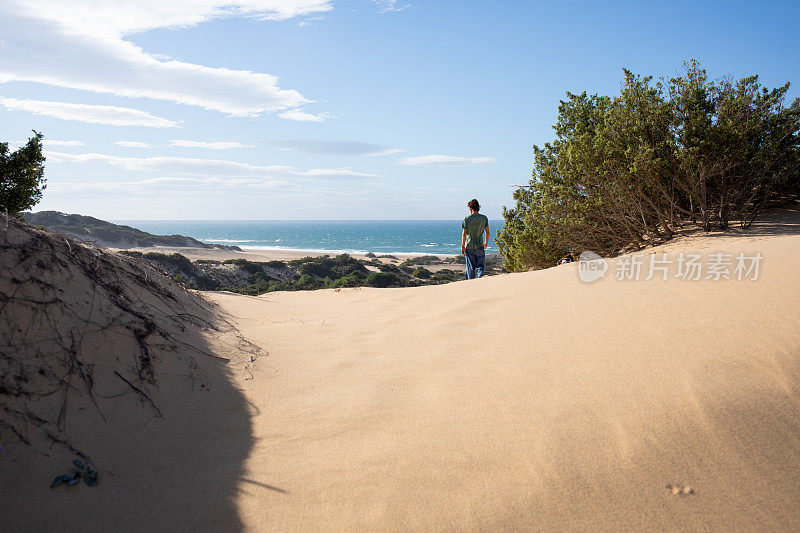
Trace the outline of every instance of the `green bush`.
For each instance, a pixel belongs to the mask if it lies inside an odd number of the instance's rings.
[[[334,280],[330,286],[333,288],[348,287],[354,287],[361,286],[363,278],[359,277],[354,273],[347,276],[342,277],[338,279]]]
[[[407,259],[402,262],[399,266],[409,266],[429,264],[438,264],[442,262],[438,256],[429,255],[426,255]]]
[[[404,285],[401,278],[397,275],[393,273],[378,272],[378,273],[373,272],[366,277],[365,284],[372,287],[386,288],[387,287],[400,287]]]
[[[264,274],[263,267],[264,263],[251,261],[241,258],[231,259],[222,261],[222,264],[233,264],[241,268],[251,275],[255,275],[259,276]]]
[[[429,270],[423,267],[419,267],[412,272],[412,275],[418,278],[423,279],[427,279],[431,278],[432,274],[433,273]]]
[[[117,253],[121,255],[129,256],[130,257],[143,258],[143,253],[139,251],[131,250],[121,250],[117,252]]]
[[[382,272],[396,273],[400,273],[401,271],[400,267],[396,265],[389,264],[385,264],[381,263],[381,264],[377,265],[378,269]]]
[[[312,276],[308,274],[304,274],[294,283],[294,287],[299,290],[304,290],[316,288],[320,287],[321,283]]]
[[[433,273],[430,278],[432,281],[443,282],[447,282],[458,281],[464,279],[464,273],[459,271],[448,269],[443,269]]]

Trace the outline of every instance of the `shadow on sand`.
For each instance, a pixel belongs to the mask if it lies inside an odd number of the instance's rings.
[[[264,480],[245,478],[245,464],[254,446],[252,419],[255,411],[237,387],[258,353],[209,301],[184,289],[145,263],[120,257],[13,221],[0,235],[0,480],[0,529],[10,531],[178,531],[201,530],[235,531],[243,529],[236,496],[248,486],[282,497],[287,491]],[[98,484],[49,487],[55,476],[72,472],[76,457],[99,470]]]

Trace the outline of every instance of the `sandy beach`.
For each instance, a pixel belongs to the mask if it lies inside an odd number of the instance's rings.
[[[800,420],[797,416],[800,372],[800,316],[795,300],[800,291],[800,236],[726,242],[726,253],[764,254],[763,273],[758,281],[663,280],[579,282],[575,266],[420,289],[321,291],[311,294],[285,293],[253,298],[218,293],[213,298],[236,317],[242,332],[270,351],[269,365],[243,388],[262,414],[253,421],[259,451],[246,461],[247,476],[286,489],[286,494],[247,486],[238,504],[245,524],[254,529],[510,529],[560,530],[793,529],[800,526]],[[671,254],[685,250],[674,244]]]
[[[103,419],[88,400],[69,410],[67,430],[75,445],[90,451],[101,475],[98,487],[48,488],[51,477],[72,459],[58,447],[31,454],[26,447],[5,442],[0,465],[15,487],[2,489],[3,513],[13,530],[70,529],[284,531],[319,530],[796,530],[800,525],[800,316],[796,300],[800,290],[800,239],[792,211],[776,223],[763,223],[744,236],[690,236],[640,253],[642,279],[615,279],[628,257],[610,260],[605,278],[589,283],[581,280],[577,264],[436,286],[398,289],[351,289],[272,293],[257,297],[207,292],[220,314],[260,350],[258,357],[247,355],[217,332],[201,333],[208,356],[194,356],[190,366],[180,352],[155,355],[158,386],[148,392],[164,417],[158,418],[118,380],[95,380]],[[697,253],[706,261],[720,250],[732,256],[728,280],[676,278],[679,254]],[[752,270],[739,280],[734,270],[737,255],[762,258],[755,280]],[[650,260],[672,260],[666,281],[659,273],[646,280]],[[126,346],[112,335],[97,354],[123,354]]]

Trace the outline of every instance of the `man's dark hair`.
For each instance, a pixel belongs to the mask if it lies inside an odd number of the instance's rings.
[[[473,199],[468,202],[467,206],[471,209],[477,212],[480,210],[480,205],[477,199]]]

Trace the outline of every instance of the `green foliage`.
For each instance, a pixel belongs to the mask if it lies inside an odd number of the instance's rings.
[[[263,267],[264,263],[251,261],[241,258],[235,258],[222,261],[222,264],[233,264],[240,267],[248,273],[252,275],[259,276],[265,273]]]
[[[13,152],[9,151],[8,142],[0,143],[0,210],[15,216],[21,212],[34,206],[41,200],[42,192],[46,187],[46,180],[44,176],[44,166],[45,158],[42,153],[42,134],[33,131],[34,136],[29,139],[26,145]]]
[[[301,290],[305,289],[309,289],[318,288],[324,284],[320,282],[315,278],[308,274],[302,274],[299,279],[295,282],[294,287]]]
[[[373,272],[366,277],[365,284],[372,287],[386,288],[387,287],[400,287],[404,286],[402,279],[396,273],[382,272]]]
[[[441,262],[440,258],[436,256],[430,255],[425,255],[407,259],[400,263],[400,266],[411,266],[425,264],[437,264]]]
[[[330,285],[331,288],[354,287],[361,286],[363,278],[358,277],[355,273],[342,277],[332,282]]]
[[[441,282],[445,283],[455,281],[459,281],[464,279],[464,272],[448,269],[443,269],[433,273],[430,278],[431,281]]]
[[[366,266],[370,262],[353,258],[345,254],[334,257],[326,256],[294,260],[287,263],[281,261],[255,262],[239,258],[222,261],[206,260],[191,261],[181,254],[165,254],[156,252],[120,251],[122,255],[146,259],[175,279],[190,288],[206,290],[227,290],[244,294],[255,295],[275,291],[311,290],[323,288],[359,287],[401,287],[445,283],[462,279],[463,275],[460,271],[444,270],[433,274],[423,267],[384,265],[381,272],[371,272]],[[280,274],[283,280],[274,279],[265,272],[268,267],[281,270]]]
[[[380,272],[399,273],[401,272],[401,268],[399,266],[391,264],[386,264],[382,263],[378,265],[377,266]]]
[[[429,279],[432,275],[431,271],[423,267],[419,267],[412,272],[412,275],[418,278],[423,279]]]
[[[505,224],[496,236],[507,270],[549,267],[565,254],[589,249],[602,254],[614,254],[631,245],[638,247],[672,238],[676,227],[697,221],[704,229],[726,228],[731,220],[738,220],[746,228],[770,200],[800,192],[800,98],[787,107],[784,102],[788,84],[772,91],[760,86],[755,76],[734,82],[727,79],[711,81],[695,61],[686,64],[686,75],[653,84],[652,78],[637,76],[627,70],[619,97],[569,94],[559,105],[555,140],[541,148],[534,145],[534,168],[531,183],[514,191],[515,207],[503,209]]]
[[[192,270],[192,264],[190,259],[178,253],[174,253],[169,255],[157,252],[148,252],[143,254],[143,258],[154,262],[158,262],[170,266],[179,270],[190,271]]]
[[[316,257],[307,257],[302,259],[290,261],[289,265],[295,267],[302,274],[307,274],[320,279],[327,277],[334,279],[360,273],[366,275],[369,271],[366,267],[363,262],[356,259],[347,254],[342,254],[335,257],[331,257],[327,255]]]
[[[117,252],[117,253],[121,255],[129,256],[130,257],[143,258],[143,253],[139,251],[131,250],[121,250]]]

